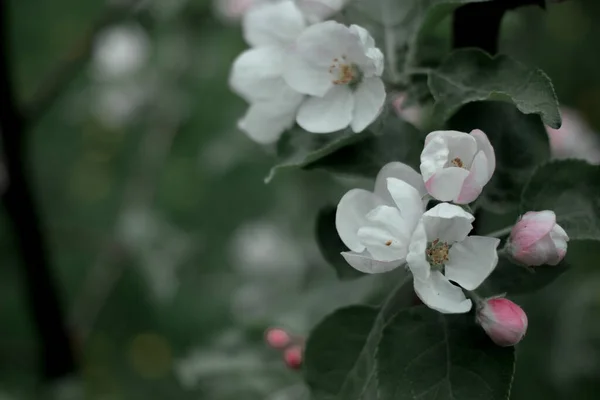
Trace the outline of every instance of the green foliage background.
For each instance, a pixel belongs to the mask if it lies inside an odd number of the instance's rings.
[[[244,111],[244,102],[228,91],[227,77],[232,60],[245,48],[239,27],[215,17],[210,0],[167,1],[121,23],[142,27],[150,43],[150,59],[132,80],[153,89],[134,116],[116,127],[98,115],[98,98],[106,83],[94,76],[94,60],[84,63],[69,86],[37,122],[29,138],[31,175],[46,232],[53,266],[81,361],[81,378],[87,399],[244,399],[300,399],[306,396],[299,375],[285,369],[277,354],[265,348],[261,337],[266,326],[281,325],[305,336],[315,323],[335,308],[363,300],[366,294],[386,283],[376,278],[340,282],[317,250],[313,229],[319,208],[335,203],[347,188],[364,183],[335,178],[318,171],[281,170],[269,185],[262,183],[274,162],[274,149],[262,149],[236,130],[235,123]],[[578,266],[541,291],[515,299],[529,312],[529,333],[517,351],[518,364],[511,399],[593,399],[600,388],[600,272],[598,265],[600,250],[592,243],[580,242],[569,249]],[[552,78],[560,102],[581,111],[596,130],[600,132],[600,54],[597,50],[600,6],[596,0],[575,0],[549,6],[546,12],[532,6],[509,14],[503,22],[501,52],[545,71]],[[11,0],[13,73],[21,101],[27,104],[55,66],[102,15],[105,1],[56,0],[51,2]],[[39,399],[39,359],[12,235],[3,210],[0,218],[0,399]],[[501,227],[506,223],[491,213],[483,216]]]

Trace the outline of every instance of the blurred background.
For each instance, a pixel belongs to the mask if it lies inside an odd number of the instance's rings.
[[[263,181],[274,161],[274,149],[260,147],[235,128],[246,107],[243,101],[229,91],[227,81],[232,60],[245,48],[238,20],[253,0],[152,0],[142,1],[106,0],[9,1],[11,67],[19,101],[35,107],[27,144],[29,171],[59,293],[80,362],[80,385],[86,399],[120,399],[296,400],[309,398],[299,373],[286,369],[279,353],[265,347],[263,336],[266,327],[281,326],[302,338],[324,315],[345,304],[362,302],[383,283],[376,277],[340,282],[320,254],[314,239],[314,221],[319,207],[335,203],[352,183],[317,172],[285,171],[266,186]],[[584,242],[574,247],[580,265],[543,291],[518,299],[530,316],[529,334],[519,347],[517,373],[512,392],[512,399],[592,399],[600,388],[600,250]],[[549,5],[546,12],[532,6],[508,14],[503,23],[501,51],[549,74],[570,122],[551,140],[562,140],[592,162],[600,162],[596,132],[600,132],[600,53],[598,49],[600,1],[575,0]],[[21,264],[5,209],[0,210],[0,400],[41,399],[39,346],[27,298]]]

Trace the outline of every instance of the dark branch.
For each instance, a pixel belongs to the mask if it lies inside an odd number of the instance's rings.
[[[2,0],[0,23],[0,93],[1,99],[0,126],[6,167],[7,183],[3,197],[4,203],[15,234],[16,247],[21,255],[26,291],[31,309],[34,323],[40,338],[43,364],[43,376],[49,380],[66,376],[76,371],[76,364],[65,327],[65,321],[51,272],[35,206],[30,188],[27,182],[25,156],[25,123],[16,105],[11,79],[9,58],[11,53],[9,46],[10,39],[7,0]]]
[[[505,12],[518,7],[528,5],[537,5],[544,8],[545,4],[544,0],[495,0],[490,2],[472,3],[468,4],[457,9],[454,16],[453,27],[454,40],[453,45],[454,48],[475,47],[482,49],[491,54],[497,53],[498,49],[498,41],[501,22]]]

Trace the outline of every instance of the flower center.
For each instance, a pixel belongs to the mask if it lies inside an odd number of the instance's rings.
[[[464,165],[463,161],[458,157],[457,157],[453,159],[449,162],[454,166],[460,168],[465,168]]]
[[[436,239],[430,243],[426,251],[426,256],[427,260],[433,268],[442,269],[447,261],[449,260],[448,256],[450,247],[447,242],[442,242],[438,239]]]
[[[362,77],[362,75],[358,67],[354,64],[348,62],[346,56],[342,54],[341,58],[334,58],[329,68],[329,72],[333,78],[332,82],[337,85],[353,85],[359,82]]]

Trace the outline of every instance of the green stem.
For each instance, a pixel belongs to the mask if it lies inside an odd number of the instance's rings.
[[[507,235],[510,234],[511,230],[512,230],[513,226],[509,226],[499,230],[491,232],[487,234],[485,234],[485,236],[499,238]]]

